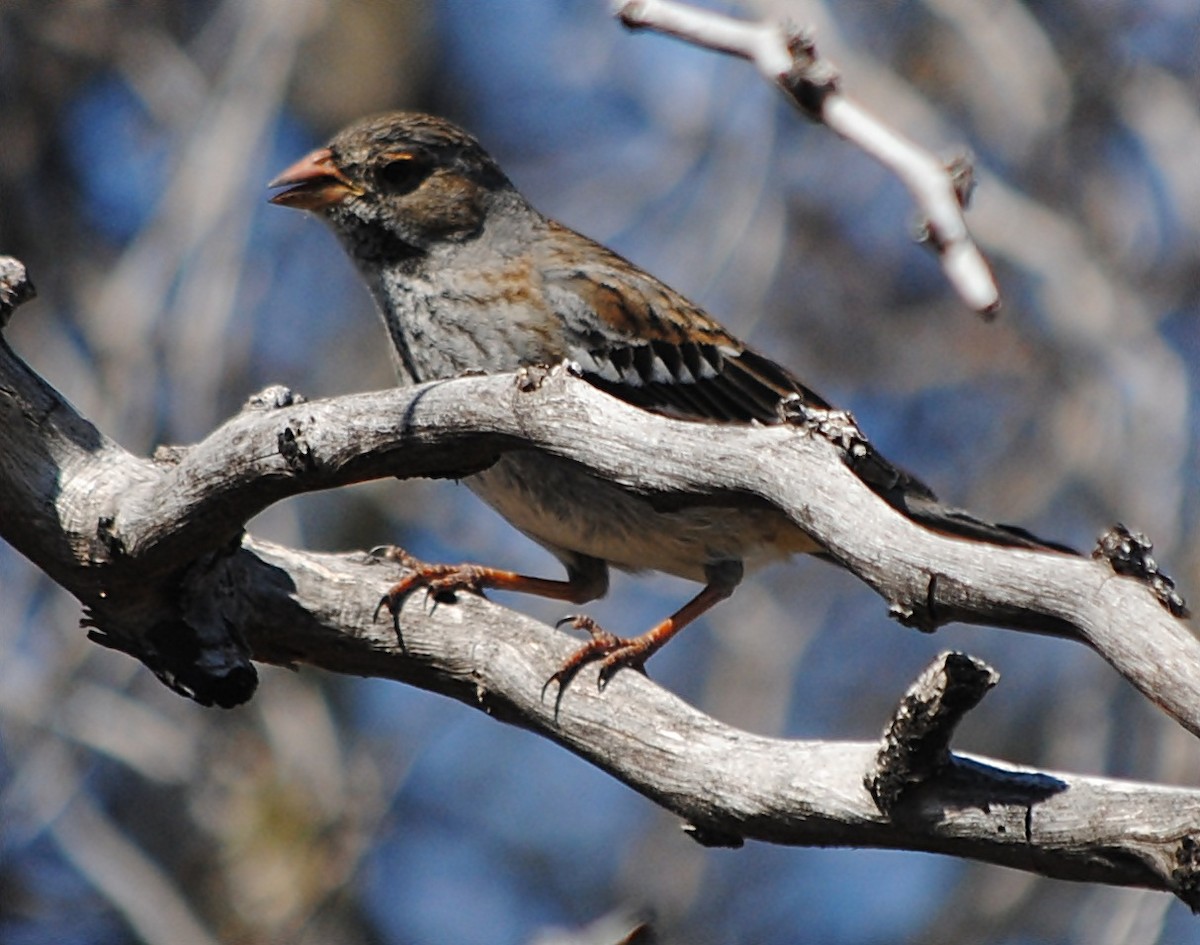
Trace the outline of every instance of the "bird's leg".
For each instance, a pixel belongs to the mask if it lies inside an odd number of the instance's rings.
[[[565,618],[560,624],[568,623],[589,633],[591,639],[571,655],[550,678],[547,683],[557,682],[561,690],[585,664],[600,659],[599,684],[602,688],[618,669],[627,666],[644,672],[644,662],[681,630],[716,605],[730,596],[742,578],[743,567],[740,561],[723,561],[706,567],[707,584],[699,593],[670,616],[639,636],[626,638],[614,635],[600,627],[592,618],[582,615]]]
[[[402,549],[391,546],[375,550],[379,556],[394,561],[410,572],[385,593],[376,609],[375,617],[386,606],[399,634],[399,613],[404,598],[414,590],[423,586],[435,599],[462,589],[478,593],[487,588],[514,591],[580,604],[601,596],[607,588],[607,568],[597,559],[582,558],[567,565],[568,579],[564,581],[529,576],[510,571],[472,564],[429,564],[414,557]]]

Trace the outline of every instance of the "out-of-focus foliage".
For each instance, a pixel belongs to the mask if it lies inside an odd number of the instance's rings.
[[[1148,531],[1185,594],[1200,587],[1197,547],[1200,354],[1200,13],[1188,2],[919,0],[869,5],[765,0],[742,11],[811,24],[850,92],[932,149],[973,151],[982,180],[969,221],[999,274],[1007,308],[987,325],[961,309],[933,260],[909,241],[911,205],[904,189],[867,158],[791,111],[745,64],[617,26],[600,0],[487,4],[458,0],[6,0],[0,7],[0,249],[28,262],[42,296],[9,326],[10,343],[105,431],[136,452],[201,436],[256,389],[278,381],[314,397],[392,383],[371,305],[330,237],[312,220],[263,204],[266,179],[349,119],[401,105],[441,111],[474,129],[535,204],[669,280],[856,415],[878,444],[960,505],[1083,545],[1115,519]],[[0,547],[0,936],[7,943],[412,942],[496,943],[613,941],[611,911],[651,914],[664,942],[1200,942],[1197,924],[1166,896],[1065,884],[901,852],[698,849],[664,813],[562,751],[460,706],[389,683],[267,671],[253,704],[225,713],[173,697],[134,662],[85,642],[77,605],[6,547]],[[888,624],[880,601],[829,566],[800,561],[750,579],[733,601],[654,659],[654,676],[731,724],[792,736],[873,738],[905,684],[938,648],[967,647],[1003,671],[1002,685],[963,727],[959,747],[1038,765],[1195,784],[1197,747],[1081,647],[959,627],[929,639]],[[250,526],[273,538],[317,548],[362,548],[393,540],[428,558],[475,559],[552,573],[554,564],[453,484],[383,484],[285,503]],[[649,577],[622,579],[594,613],[615,628],[640,629],[691,589]],[[556,607],[516,599],[515,605],[551,619]]]

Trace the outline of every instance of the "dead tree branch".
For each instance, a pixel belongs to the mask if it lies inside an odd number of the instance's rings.
[[[1168,890],[1197,906],[1195,837],[1200,834],[1200,792],[1028,771],[948,752],[950,728],[967,706],[934,687],[896,718],[887,745],[782,741],[733,730],[691,708],[636,673],[620,673],[602,694],[582,678],[562,692],[543,693],[543,684],[575,641],[472,594],[438,605],[415,593],[401,611],[402,642],[374,613],[381,594],[397,577],[394,568],[363,555],[317,555],[255,541],[241,532],[250,516],[285,496],[383,476],[458,476],[483,467],[506,449],[535,449],[575,460],[600,476],[666,501],[683,494],[758,496],[779,506],[889,602],[894,615],[929,629],[954,619],[1064,635],[1085,641],[1192,732],[1200,733],[1200,647],[1146,581],[1118,573],[1105,561],[1001,548],[929,533],[891,509],[848,469],[845,445],[813,424],[722,430],[655,417],[621,404],[560,369],[535,376],[475,377],[311,403],[271,388],[202,442],[142,460],[106,439],[0,341],[0,534],[83,602],[98,640],[136,655],[168,682],[203,701],[233,704],[251,696],[254,660],[396,679],[446,694],[551,738],[682,817],[703,844],[737,844],[748,838],[780,843],[895,847],[965,856],[1057,877]],[[953,658],[930,678],[950,678],[964,661]]]
[[[1147,887],[1172,892],[1194,909],[1199,904],[1194,839],[1200,832],[1200,791],[1028,770],[988,759],[947,754],[938,763],[912,766],[883,758],[889,743],[796,741],[762,737],[723,725],[636,673],[618,673],[604,692],[579,680],[558,697],[542,691],[544,682],[577,643],[528,618],[470,594],[433,606],[422,594],[411,597],[402,610],[403,649],[387,623],[373,620],[377,601],[398,572],[362,555],[316,555],[248,539],[243,548],[197,578],[223,615],[241,626],[257,658],[283,663],[306,662],[335,672],[391,678],[450,696],[498,718],[550,738],[682,818],[689,833],[702,844],[736,846],[749,839],[782,844],[887,847],[963,856],[1061,879]],[[879,805],[867,788],[886,772],[891,784],[903,783],[885,806]],[[950,654],[924,676],[953,675],[944,664],[966,661]]]

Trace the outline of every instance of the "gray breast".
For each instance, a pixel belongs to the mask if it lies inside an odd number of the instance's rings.
[[[544,300],[529,290],[515,291],[496,275],[485,277],[478,271],[464,273],[457,269],[438,271],[436,278],[413,274],[384,272],[378,283],[377,301],[403,374],[416,382],[453,377],[469,372],[502,373],[530,364],[553,364],[565,358],[565,347],[544,315]]]

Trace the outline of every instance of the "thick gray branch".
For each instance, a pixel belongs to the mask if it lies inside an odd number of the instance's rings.
[[[376,601],[398,575],[395,568],[360,555],[316,555],[248,539],[243,549],[197,579],[226,616],[242,625],[257,657],[275,662],[307,662],[337,672],[391,678],[439,692],[554,740],[683,818],[696,839],[707,844],[737,845],[748,838],[784,844],[869,846],[918,850],[964,856],[1064,879],[1170,890],[1194,908],[1198,902],[1190,839],[1200,833],[1200,791],[1033,771],[986,759],[953,755],[906,788],[884,814],[864,784],[879,768],[880,743],[832,743],[772,739],[731,728],[691,707],[638,673],[619,672],[603,691],[582,677],[560,694],[542,685],[578,641],[474,595],[460,594],[456,602],[433,604],[423,593],[410,596],[401,613],[402,649],[388,620],[374,620]]]
[[[257,511],[285,496],[374,477],[463,474],[514,448],[539,449],[572,459],[602,476],[667,501],[682,494],[755,494],[777,504],[887,600],[897,616],[931,627],[952,618],[1060,633],[1083,639],[1194,733],[1200,730],[1198,645],[1144,584],[1095,560],[993,547],[931,534],[892,510],[853,475],[837,442],[801,427],[726,429],[670,421],[629,408],[560,370],[534,384],[507,376],[479,377],[311,403],[271,390],[199,444],[148,460],[132,456],[89,425],[0,341],[0,534],[84,602],[104,641],[132,652],[179,688],[223,704],[248,698],[254,673],[246,659],[310,664],[339,672],[395,678],[453,696],[558,741],[683,817],[703,843],[736,843],[747,836],[782,843],[867,845],[929,850],[973,857],[1053,876],[1166,889],[1195,905],[1194,836],[1200,833],[1200,792],[1013,770],[1001,764],[941,754],[890,795],[883,814],[863,784],[879,772],[878,745],[784,742],[730,729],[679,702],[634,672],[619,673],[602,695],[583,673],[563,694],[542,685],[574,643],[566,636],[469,594],[431,609],[423,594],[412,595],[401,612],[402,649],[389,623],[374,620],[376,601],[397,575],[392,568],[357,556],[310,555],[241,538],[242,524]],[[216,678],[228,685],[197,693],[199,683]]]
[[[1139,580],[1117,575],[1103,562],[966,541],[927,531],[886,505],[850,471],[837,444],[793,426],[720,428],[665,419],[631,408],[558,370],[537,384],[518,384],[512,376],[474,377],[321,401],[250,407],[169,463],[140,461],[104,439],[65,407],[47,407],[52,391],[40,388],[25,409],[62,420],[40,428],[30,418],[16,423],[28,436],[0,462],[0,474],[20,457],[40,457],[29,467],[14,470],[35,534],[5,515],[6,537],[95,609],[100,589],[111,595],[178,572],[203,553],[236,539],[245,521],[271,503],[290,495],[383,476],[459,475],[478,468],[504,449],[533,448],[575,460],[606,479],[661,496],[755,493],[780,507],[885,599],[895,617],[928,629],[953,620],[1068,635],[1086,641],[1139,689],[1194,733],[1200,733],[1200,644]],[[40,384],[6,349],[0,372]],[[47,463],[70,475],[48,476]]]

